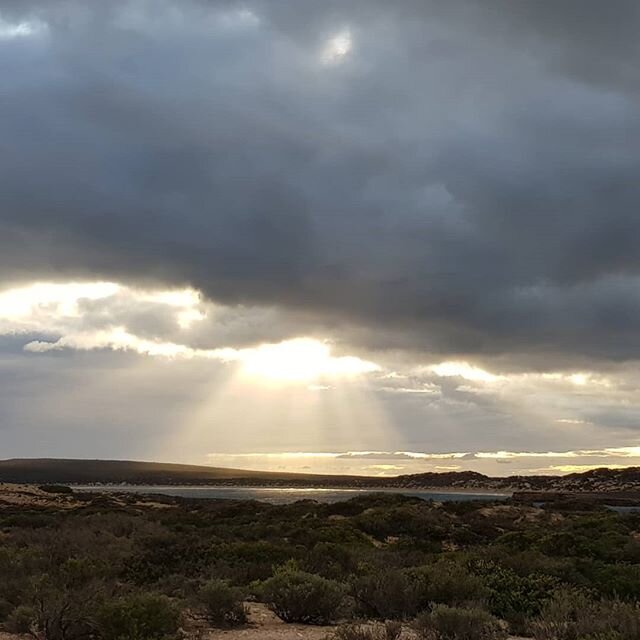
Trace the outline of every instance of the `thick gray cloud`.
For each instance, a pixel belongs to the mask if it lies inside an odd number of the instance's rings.
[[[312,313],[327,327],[346,321],[344,332],[353,343],[455,354],[513,355],[533,362],[541,354],[567,366],[585,359],[622,360],[640,356],[640,262],[639,111],[637,107],[640,12],[635,2],[593,0],[460,2],[296,1],[143,2],[6,1],[0,2],[0,92],[0,271],[6,281],[36,277],[87,276],[193,285],[216,301],[274,306]],[[349,32],[353,47],[342,58],[323,64],[323,50],[336,34]],[[32,34],[14,34],[20,23]]]

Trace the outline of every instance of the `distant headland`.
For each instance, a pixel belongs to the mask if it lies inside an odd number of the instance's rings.
[[[572,493],[601,493],[640,496],[640,467],[616,469],[603,468],[560,476],[538,475],[491,477],[472,471],[428,473],[382,477],[350,475],[327,475],[261,471],[168,463],[135,461],[39,458],[0,460],[0,482],[15,483],[110,484],[159,485],[331,487],[477,490],[526,494],[530,492]]]

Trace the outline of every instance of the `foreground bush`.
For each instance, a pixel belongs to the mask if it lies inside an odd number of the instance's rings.
[[[486,600],[490,592],[480,577],[469,573],[463,566],[449,562],[439,562],[432,565],[427,565],[406,570],[389,570],[366,575],[359,578],[352,583],[352,592],[361,615],[381,619],[407,619],[415,617],[417,613],[430,607],[433,603],[454,606],[477,604]]]
[[[344,589],[339,583],[297,569],[292,566],[286,566],[276,571],[275,575],[263,583],[261,587],[261,595],[266,604],[285,622],[299,622],[309,624],[326,624],[336,619],[344,597]]]
[[[407,574],[412,584],[417,587],[420,609],[425,610],[430,603],[443,604],[451,606],[461,606],[476,605],[486,600],[491,593],[480,576],[472,574],[461,565],[450,561],[441,561],[434,564],[422,566],[408,570]]]
[[[380,571],[360,577],[352,583],[352,593],[356,601],[358,610],[364,617],[382,619],[405,619],[413,617],[421,609],[417,583],[411,580],[406,573],[398,570],[389,570],[387,571]]]
[[[552,597],[555,590],[559,588],[560,582],[555,577],[539,573],[531,573],[521,576],[511,569],[498,565],[493,562],[477,562],[474,567],[489,590],[488,607],[491,613],[508,622],[512,632],[523,633],[526,628],[527,621],[539,615],[543,607]]]
[[[31,633],[35,622],[37,618],[37,614],[34,608],[26,605],[18,605],[9,615],[5,623],[6,630],[14,634],[24,634]]]
[[[165,596],[145,593],[126,596],[106,603],[97,611],[97,626],[101,637],[105,640],[168,640],[177,636],[179,626],[180,614],[179,610],[169,598]]]
[[[542,610],[541,615],[531,624],[531,630],[537,640],[576,640],[586,638],[597,640],[638,640],[640,636],[640,607],[637,603],[633,604],[625,602],[607,600],[596,602],[589,599],[585,594],[568,589],[557,593]]]
[[[368,625],[354,624],[343,625],[337,628],[332,636],[333,640],[398,640],[402,631],[402,624],[396,621],[387,621],[383,624]]]
[[[246,614],[240,590],[232,587],[222,580],[212,580],[202,585],[197,594],[197,603],[201,608],[204,618],[211,624],[215,626],[236,626],[246,623]]]
[[[81,640],[93,634],[95,630],[95,611],[97,604],[103,598],[103,585],[93,577],[96,565],[86,560],[68,559],[49,573],[34,577],[29,582],[29,587],[24,596],[24,601],[12,611],[6,625],[17,632],[28,632],[36,637],[46,640]]]
[[[494,640],[506,638],[506,632],[499,620],[484,610],[476,608],[467,609],[451,607],[444,605],[436,605],[430,613],[425,612],[418,616],[415,622],[415,629],[419,637],[428,640]]]

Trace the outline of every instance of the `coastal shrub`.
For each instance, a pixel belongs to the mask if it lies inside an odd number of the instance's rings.
[[[168,597],[151,593],[134,593],[105,603],[98,611],[96,617],[98,630],[103,640],[167,640],[176,637],[179,628],[180,612],[178,608]]]
[[[5,627],[8,632],[15,634],[25,634],[30,633],[37,619],[37,614],[35,608],[25,605],[18,605],[8,616],[5,622]]]
[[[425,609],[430,603],[445,604],[452,606],[458,606],[483,602],[489,595],[489,591],[482,578],[469,572],[465,567],[460,564],[448,561],[441,561],[436,563],[407,570],[407,575],[416,592],[420,609]]]
[[[518,575],[523,576],[531,574],[543,574],[559,577],[565,574],[573,560],[564,558],[552,558],[537,550],[529,548],[522,551],[500,544],[495,544],[485,547],[476,548],[473,553],[469,554],[468,566],[472,572],[482,574],[480,567],[485,562],[493,566],[500,566],[512,571]]]
[[[327,579],[317,575],[301,571],[291,564],[279,568],[271,578],[261,584],[261,595],[265,603],[285,622],[298,622],[310,624],[325,624],[335,620],[344,598],[345,593],[342,585],[335,581]]]
[[[230,586],[224,580],[215,579],[207,582],[198,590],[196,600],[207,622],[215,626],[237,626],[245,623],[247,618],[244,606],[242,602],[242,595],[240,590]]]
[[[331,637],[334,640],[398,640],[402,631],[402,624],[397,621],[387,621],[383,624],[347,624],[338,626]]]
[[[593,640],[605,639],[628,640],[638,640],[640,636],[640,606],[636,603],[623,602],[618,600],[593,601],[584,593],[574,590],[560,590],[543,608],[541,614],[531,623],[531,631],[537,640],[580,640],[589,638]]]
[[[14,608],[11,602],[0,595],[0,622],[5,621],[11,613]]]
[[[39,568],[39,559],[35,550],[26,546],[21,548],[5,545],[0,547],[0,620],[6,620],[9,615],[18,605],[23,604],[27,597],[27,593],[30,589],[30,575]]]
[[[247,584],[257,580],[265,580],[273,574],[273,567],[281,565],[292,559],[303,555],[293,545],[280,542],[276,543],[269,541],[233,541],[211,545],[207,552],[207,556],[212,570],[212,574],[226,579],[235,584]]]
[[[428,504],[422,501],[415,501],[411,500],[401,505],[368,509],[355,518],[355,522],[360,529],[380,540],[384,540],[391,536],[406,536],[414,538],[417,544],[430,546],[435,551],[439,549],[439,541],[446,537],[448,521],[443,519],[442,515],[429,508]]]
[[[640,592],[640,564],[607,564],[599,561],[581,560],[576,563],[571,574],[575,584],[589,588],[604,597],[617,597],[630,600],[637,599]]]
[[[588,539],[584,536],[572,531],[555,531],[543,536],[536,543],[538,549],[547,555],[553,557],[592,557],[593,553]]]
[[[64,485],[57,485],[43,485],[39,486],[39,489],[45,492],[55,494],[72,494],[73,492],[72,488],[68,486]]]
[[[384,636],[385,640],[397,640],[400,636],[402,632],[402,622],[394,620],[389,620],[384,622]]]
[[[154,591],[172,598],[183,599],[194,599],[196,596],[201,585],[201,581],[178,574],[170,573],[154,583]]]
[[[331,636],[328,636],[333,640],[379,640],[379,636],[376,629],[374,629],[367,625],[355,624],[347,624],[337,627]]]
[[[207,542],[202,536],[192,532],[180,534],[166,530],[159,533],[142,536],[135,541],[133,552],[125,571],[125,578],[139,585],[150,585],[159,580],[168,573],[178,573],[190,577],[198,576],[206,571],[208,560],[207,555],[208,547]]]
[[[352,581],[352,593],[356,601],[358,610],[364,616],[380,619],[406,619],[414,617],[418,612],[428,608],[434,603],[439,603],[457,606],[484,602],[490,592],[480,577],[472,574],[459,564],[446,561],[403,570],[395,569],[371,572]]]
[[[54,526],[55,522],[55,515],[36,512],[27,512],[25,513],[16,513],[7,515],[2,518],[2,523],[3,527],[11,527],[23,529],[36,529]]]
[[[507,635],[504,627],[498,619],[483,609],[477,608],[458,608],[445,605],[436,605],[431,612],[423,612],[417,618],[414,624],[414,628],[419,638],[427,640],[503,640]]]
[[[31,576],[29,580],[29,588],[23,595],[21,605],[26,605],[26,608],[17,607],[12,623],[27,625],[28,609],[34,612],[29,624],[29,629],[35,636],[44,640],[79,640],[93,634],[95,627],[94,613],[97,605],[104,596],[104,583],[96,573],[96,565],[86,558],[66,560],[57,567],[50,566],[46,573]]]
[[[519,575],[512,570],[490,562],[478,562],[473,565],[475,570],[479,575],[488,589],[488,607],[491,613],[509,622],[512,632],[523,632],[527,620],[540,614],[542,608],[552,597],[555,590],[559,588],[561,582],[556,577],[537,573],[525,575]]]
[[[520,552],[529,551],[536,541],[537,533],[536,531],[528,530],[522,530],[520,531],[511,531],[500,536],[495,541],[496,545],[501,545],[513,552]]]
[[[311,573],[315,573],[327,578],[340,580],[345,579],[354,574],[357,569],[357,561],[351,549],[343,544],[339,544],[326,542],[319,542],[312,548],[305,561],[305,566]]]
[[[420,585],[405,572],[395,569],[383,571],[378,571],[359,577],[352,582],[351,591],[356,602],[358,610],[363,616],[380,619],[406,619],[414,616],[420,608],[421,599],[419,589]]]

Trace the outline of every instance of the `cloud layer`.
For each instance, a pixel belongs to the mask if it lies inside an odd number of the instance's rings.
[[[640,129],[636,82],[638,8],[621,0],[605,8],[599,2],[562,1],[550,10],[535,2],[458,3],[450,8],[435,2],[187,2],[119,0],[103,8],[75,1],[0,2],[3,88],[0,175],[0,268],[7,278],[88,274],[96,278],[190,284],[216,300],[312,310],[322,322],[338,319],[355,327],[351,336],[377,348],[392,345],[445,353],[551,355],[559,359],[631,360],[639,354],[640,269],[637,172]]]

